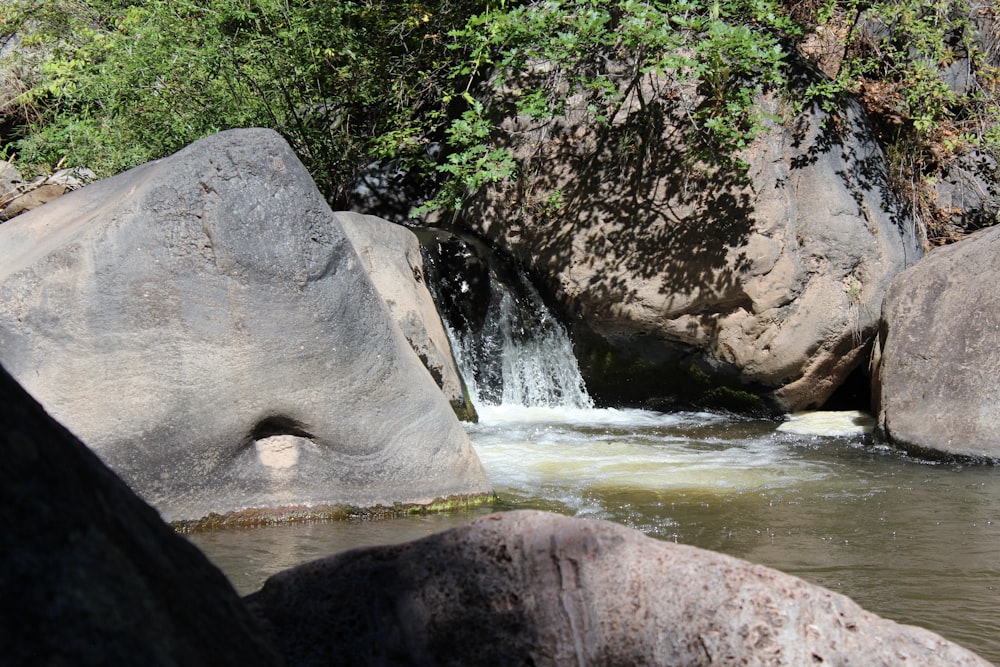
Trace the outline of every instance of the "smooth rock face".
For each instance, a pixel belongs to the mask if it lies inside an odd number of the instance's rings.
[[[401,226],[373,216],[350,212],[337,212],[337,216],[364,265],[366,271],[403,334],[430,372],[460,419],[475,420],[475,410],[468,397],[465,386],[457,370],[451,347],[440,316],[426,284],[420,245],[414,233]]]
[[[846,106],[837,122],[816,108],[763,134],[741,157],[749,166],[745,179],[737,169],[692,163],[682,108],[670,83],[650,76],[605,129],[594,126],[582,110],[574,110],[557,123],[534,131],[530,121],[507,120],[506,142],[526,163],[530,180],[505,189],[495,185],[470,207],[465,222],[512,252],[566,311],[590,393],[604,402],[625,403],[672,396],[708,403],[744,392],[758,396],[773,410],[796,411],[821,406],[864,360],[876,333],[880,303],[890,279],[919,256],[919,244],[910,221],[904,218],[889,191],[884,158],[858,107]],[[763,111],[779,116],[786,110],[773,98],[759,100]],[[734,392],[712,389],[722,383]]]
[[[770,569],[697,548],[653,540],[636,531],[612,523],[569,518],[540,512],[522,511],[490,515],[465,526],[404,545],[357,550],[287,570],[269,579],[261,590],[245,598],[252,611],[264,621],[288,663],[302,666],[330,664],[331,660],[354,665],[547,665],[780,666],[785,665],[944,666],[988,665],[984,660],[931,632],[886,620],[867,612],[846,597]]]
[[[161,521],[155,510],[143,502],[84,445],[55,421],[0,368],[0,661],[5,665],[62,665],[235,666],[246,667],[280,665],[281,660],[222,573],[192,545]]]
[[[935,249],[918,263],[895,279],[885,299],[874,395],[879,432],[891,443],[918,452],[1000,459],[1000,255],[1000,226],[981,231],[953,245]]]
[[[0,226],[0,359],[18,381],[170,521],[196,519],[212,513],[293,505],[373,505],[430,501],[437,497],[488,492],[489,486],[481,466],[451,408],[391,318],[340,225],[286,143],[274,131],[237,129],[206,138],[171,156],[86,187]],[[289,435],[277,460],[267,439]]]

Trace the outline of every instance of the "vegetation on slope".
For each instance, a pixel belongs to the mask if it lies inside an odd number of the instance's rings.
[[[628,87],[628,79],[653,70],[671,76],[679,88],[696,85],[703,101],[689,119],[705,148],[722,160],[747,143],[763,125],[752,99],[763,89],[783,89],[788,55],[796,48],[815,59],[830,77],[811,88],[812,100],[834,109],[845,94],[860,97],[871,113],[894,162],[897,178],[916,205],[927,204],[924,187],[955,155],[971,150],[1000,153],[998,72],[977,31],[977,12],[995,12],[997,6],[972,0],[880,2],[853,0],[543,0],[530,4],[510,0],[150,0],[10,0],[0,8],[0,31],[13,37],[0,55],[9,93],[0,100],[4,152],[25,172],[52,170],[56,164],[88,166],[102,177],[172,152],[202,136],[230,127],[267,126],[279,130],[295,149],[334,205],[346,205],[351,182],[366,164],[389,159],[439,185],[428,207],[457,207],[475,187],[516,174],[519,164],[496,140],[495,119],[511,110],[540,119],[553,118],[571,93],[586,98],[595,123],[607,122]],[[521,86],[515,99],[496,88],[528,71],[544,74]],[[951,72],[959,63],[967,67],[961,82]]]

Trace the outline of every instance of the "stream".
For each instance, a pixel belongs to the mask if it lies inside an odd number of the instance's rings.
[[[936,464],[914,459],[873,442],[870,416],[854,412],[830,412],[791,416],[784,420],[758,420],[734,415],[699,412],[665,413],[595,408],[585,389],[566,333],[529,288],[516,300],[509,289],[494,284],[490,315],[481,331],[466,335],[449,330],[455,357],[480,416],[478,424],[464,424],[499,498],[497,505],[476,510],[375,521],[322,522],[195,533],[189,536],[227,575],[241,595],[257,590],[268,576],[296,564],[353,548],[411,540],[457,525],[491,511],[538,509],[628,525],[654,538],[710,549],[781,570],[848,596],[868,610],[891,619],[928,628],[1000,665],[1000,472],[995,467]]]
[[[504,406],[481,408],[480,424],[465,424],[500,498],[497,506],[472,511],[365,522],[323,522],[196,533],[188,536],[224,571],[242,595],[257,590],[267,576],[299,563],[355,547],[411,540],[463,523],[484,512],[528,508],[618,522],[657,538],[712,549],[787,572],[846,595],[870,611],[898,621],[926,627],[1000,664],[1000,479],[995,468],[929,464],[874,445],[853,413],[818,414],[789,431],[797,422],[761,421],[708,413],[663,414],[634,410],[529,408]]]

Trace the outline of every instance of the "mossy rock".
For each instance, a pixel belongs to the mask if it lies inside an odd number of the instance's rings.
[[[591,394],[600,404],[658,409],[696,408],[722,410],[755,415],[772,415],[779,412],[768,397],[766,388],[747,385],[719,374],[713,375],[704,361],[687,355],[683,358],[656,363],[631,355],[619,353],[606,344],[593,347],[581,360],[581,368]]]

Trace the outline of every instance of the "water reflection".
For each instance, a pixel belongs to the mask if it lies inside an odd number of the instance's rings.
[[[502,501],[497,509],[532,508],[620,522],[654,537],[712,549],[776,568],[850,596],[867,609],[893,619],[930,628],[998,663],[1000,656],[1000,470],[924,463],[873,445],[863,429],[843,431],[844,420],[825,426],[783,428],[781,423],[702,413],[667,414],[633,411],[488,408],[481,411],[482,422],[467,428]],[[413,539],[464,522],[473,515],[464,513],[363,524],[313,524],[200,534],[192,537],[245,593],[256,589],[266,576],[297,563],[353,547]]]
[[[226,575],[240,594],[244,595],[258,590],[268,577],[290,567],[354,548],[400,543],[416,539],[460,525],[493,509],[477,509],[466,511],[370,521],[318,521],[249,528],[231,528],[193,533],[187,535]]]

